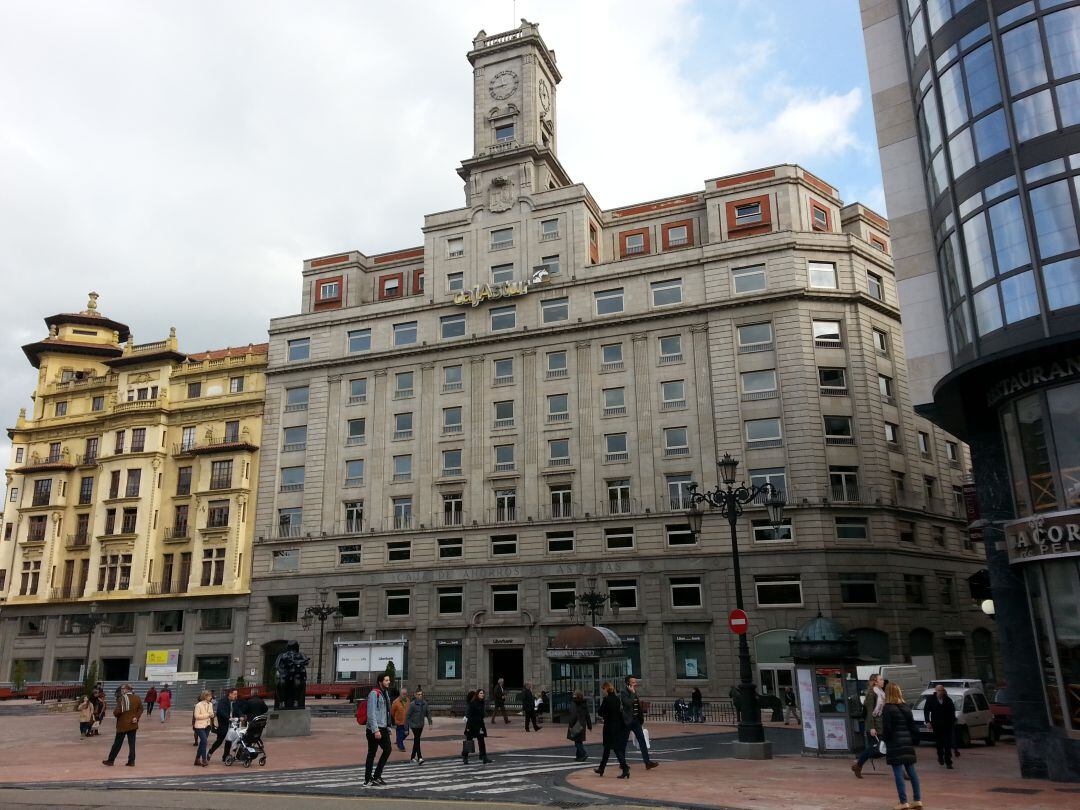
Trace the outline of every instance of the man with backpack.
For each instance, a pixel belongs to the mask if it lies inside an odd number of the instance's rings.
[[[387,691],[390,683],[390,676],[384,672],[378,679],[375,687],[371,690],[366,699],[357,709],[357,721],[365,726],[368,747],[365,765],[365,775],[364,786],[379,785],[386,785],[381,775],[391,752],[389,729],[390,714],[389,710],[390,702]],[[376,750],[381,748],[381,754],[377,765],[375,765]]]

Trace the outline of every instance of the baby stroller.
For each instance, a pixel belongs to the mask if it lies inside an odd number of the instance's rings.
[[[262,737],[267,721],[267,715],[263,714],[254,718],[245,726],[241,726],[239,719],[232,719],[226,741],[233,744],[232,750],[224,759],[225,765],[231,765],[235,762],[239,762],[245,768],[250,767],[253,761],[257,758],[260,766],[265,766],[267,759]]]
[[[693,717],[689,706],[683,699],[679,698],[673,704],[674,717],[677,722],[685,723],[689,723],[693,722]]]

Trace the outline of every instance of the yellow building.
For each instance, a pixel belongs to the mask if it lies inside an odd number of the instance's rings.
[[[47,317],[48,337],[22,347],[30,363],[39,370],[32,415],[22,411],[9,436],[12,442],[0,548],[0,677],[10,678],[17,668],[28,681],[76,679],[89,654],[104,679],[143,678],[147,651],[177,650],[180,671],[197,671],[205,678],[239,677],[244,644],[267,351],[266,343],[193,354],[180,352],[174,328],[166,339],[136,345],[128,327],[99,313],[93,292],[85,311]],[[92,611],[106,616],[102,628],[91,634],[81,617]]]

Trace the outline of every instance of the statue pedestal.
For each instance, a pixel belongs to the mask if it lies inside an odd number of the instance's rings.
[[[309,708],[301,709],[273,709],[269,712],[267,725],[264,731],[264,737],[294,737],[311,735],[311,716]]]

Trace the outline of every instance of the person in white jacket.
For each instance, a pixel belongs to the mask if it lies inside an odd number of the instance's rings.
[[[365,786],[386,784],[381,775],[386,762],[391,754],[391,747],[389,729],[389,711],[390,701],[387,691],[391,677],[385,673],[379,676],[376,687],[372,689],[367,698],[367,713],[366,734],[368,746],[365,768]],[[381,747],[382,752],[377,764],[375,766],[375,753]]]

